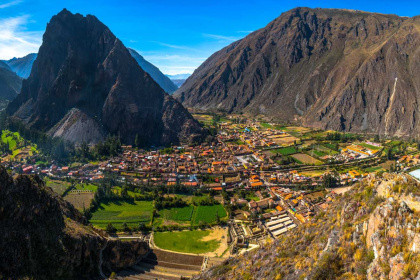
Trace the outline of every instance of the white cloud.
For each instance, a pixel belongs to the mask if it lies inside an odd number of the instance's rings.
[[[174,49],[185,50],[194,51],[195,49],[185,46],[170,44],[157,41],[151,41],[158,44],[159,44],[159,45]]]
[[[11,1],[6,3],[0,4],[0,9],[8,8],[9,7],[20,4],[20,3],[24,1],[22,0],[13,0],[15,1]]]
[[[218,40],[223,41],[233,42],[238,40],[241,38],[230,36],[226,36],[222,35],[214,34],[203,33],[203,36],[214,39]]]
[[[21,57],[34,52],[38,52],[39,47],[42,42],[42,31],[27,31],[26,26],[28,23],[29,16],[27,15],[20,16],[0,19],[0,26],[2,27],[0,30],[0,59],[9,59],[15,57]]]

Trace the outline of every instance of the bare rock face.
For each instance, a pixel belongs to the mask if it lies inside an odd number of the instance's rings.
[[[261,114],[289,121],[296,121],[312,127],[345,131],[370,132],[388,135],[409,136],[420,136],[419,116],[420,86],[420,34],[420,17],[406,18],[396,16],[344,10],[297,8],[283,14],[263,28],[215,53],[201,65],[174,95],[179,100],[186,106],[206,110],[217,110],[231,112],[243,112],[256,115]]]
[[[105,132],[101,130],[101,126],[93,119],[78,109],[72,109],[65,115],[61,121],[56,124],[53,128],[49,130],[48,134],[54,137],[59,137],[65,140],[72,142],[78,142],[95,143],[104,140],[105,136]]]
[[[150,75],[143,71],[122,43],[110,30],[95,17],[90,15],[86,17],[63,10],[48,23],[41,48],[35,61],[29,78],[24,80],[21,93],[8,107],[8,113],[26,122],[28,126],[66,138],[74,142],[81,142],[82,138],[74,137],[74,131],[87,132],[86,127],[78,127],[89,119],[89,131],[95,130],[95,136],[88,140],[95,142],[100,134],[120,135],[124,143],[133,143],[137,134],[144,145],[164,145],[178,142],[182,139],[194,139],[203,137],[205,132],[197,121],[178,103],[169,99],[167,95],[153,79]],[[179,118],[169,126],[165,110],[175,110]],[[76,109],[78,114],[71,114],[74,124],[68,124],[68,112]],[[66,132],[63,126],[72,128],[70,132]],[[90,126],[95,123],[96,129]]]
[[[0,279],[93,279],[99,276],[100,255],[102,250],[102,269],[105,274],[134,264],[149,251],[148,244],[144,242],[134,242],[128,243],[119,241],[107,240],[107,237],[97,232],[89,225],[81,214],[70,204],[57,195],[41,181],[38,177],[22,176],[13,179],[4,168],[0,167],[0,268]]]

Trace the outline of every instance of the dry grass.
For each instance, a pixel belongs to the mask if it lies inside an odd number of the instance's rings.
[[[89,208],[90,205],[92,200],[94,197],[94,193],[90,192],[84,192],[82,193],[71,193],[65,196],[64,199],[73,205],[76,209],[81,210]]]
[[[310,156],[306,154],[300,153],[297,154],[295,154],[291,156],[304,164],[313,164],[318,165],[322,164],[322,162],[313,157]]]

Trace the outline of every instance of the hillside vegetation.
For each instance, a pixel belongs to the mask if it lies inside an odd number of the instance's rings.
[[[407,175],[384,174],[383,177],[372,175],[355,186],[351,191],[334,201],[330,209],[317,215],[313,220],[275,241],[270,241],[262,248],[248,253],[238,258],[229,259],[223,264],[213,268],[201,275],[198,279],[420,279],[420,207],[419,203],[420,193],[419,185]]]

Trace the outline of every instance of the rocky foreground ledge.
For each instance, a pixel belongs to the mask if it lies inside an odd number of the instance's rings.
[[[107,235],[94,229],[74,207],[57,195],[37,177],[31,176],[19,176],[13,179],[2,166],[0,169],[0,279],[95,279],[134,264],[150,250],[146,242],[122,242],[118,240],[110,240]]]
[[[195,279],[215,279],[219,280],[236,279],[365,279],[373,280],[382,279],[402,280],[411,279],[420,279],[420,184],[408,175],[404,174],[388,174],[372,175],[354,186],[352,190],[334,200],[326,211],[317,215],[309,222],[277,240],[268,243],[258,250],[249,252],[238,258],[233,258],[226,261],[221,265],[214,267],[200,275]]]

